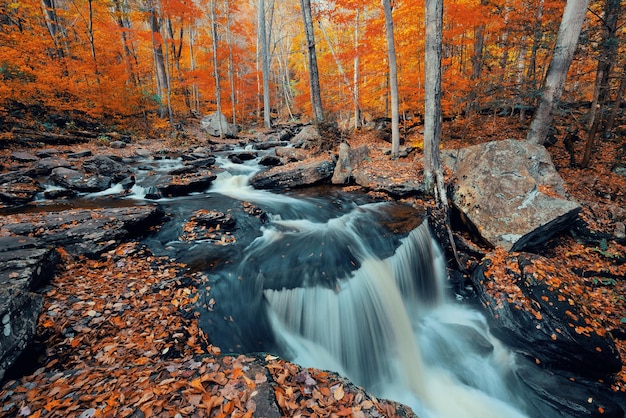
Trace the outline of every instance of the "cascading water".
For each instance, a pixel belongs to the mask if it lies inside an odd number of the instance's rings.
[[[211,273],[217,277],[211,290],[219,296],[236,295],[239,303],[229,302],[206,317],[210,328],[226,316],[231,327],[226,338],[216,343],[233,351],[273,351],[303,366],[337,371],[379,396],[397,400],[409,405],[421,417],[523,417],[525,407],[524,396],[514,375],[515,357],[490,335],[485,319],[480,313],[457,304],[446,296],[446,271],[444,259],[425,222],[405,233],[395,233],[383,226],[401,205],[393,203],[354,203],[277,195],[249,188],[244,174],[219,178],[210,191],[263,204],[270,220],[261,227],[261,234],[246,245],[239,260],[226,268]],[[219,326],[208,333],[219,332]]]
[[[447,287],[445,260],[420,212],[404,204],[392,202],[376,202],[365,195],[326,188],[277,194],[252,188],[248,179],[261,168],[253,161],[238,165],[218,155],[217,161],[222,170],[209,190],[189,196],[158,200],[170,219],[146,242],[155,253],[163,252],[193,268],[208,272],[210,291],[199,299],[207,308],[201,312],[201,324],[224,353],[272,352],[305,366],[336,371],[378,396],[396,400],[409,405],[422,418],[557,416],[552,408],[545,408],[517,376],[517,358],[490,334],[483,314],[453,300]],[[231,214],[237,223],[236,241],[223,246],[215,246],[210,240],[180,241],[181,227],[198,210],[207,208]],[[145,186],[155,182],[155,177],[181,165],[179,159],[147,165],[136,172],[137,184],[120,196],[134,200],[143,200]],[[263,216],[251,215],[243,202],[250,202],[263,212]],[[116,194],[121,186],[116,186],[100,195]],[[100,194],[93,194],[90,199],[98,199]]]

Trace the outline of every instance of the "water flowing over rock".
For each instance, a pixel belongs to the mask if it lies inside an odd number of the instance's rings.
[[[556,171],[549,155],[544,147],[531,144],[525,141],[505,140],[481,144],[461,149],[444,151],[442,155],[444,163],[455,172],[456,182],[452,195],[452,200],[470,226],[477,231],[484,240],[492,246],[499,246],[512,251],[518,251],[544,242],[560,231],[568,227],[581,209],[578,203],[567,199],[562,180]]]
[[[572,373],[593,378],[604,378],[621,370],[622,362],[610,334],[600,335],[591,327],[592,319],[575,303],[576,297],[566,277],[558,277],[556,268],[551,268],[548,260],[536,255],[520,253],[508,255],[503,261],[493,255],[488,256],[473,274],[472,279],[481,301],[485,307],[494,335],[533,360],[537,359],[543,367],[565,370]]]
[[[229,137],[237,137],[237,128],[233,125],[228,122],[225,116],[221,113],[216,112],[211,115],[204,116],[201,122],[201,128],[210,135],[216,137],[224,136]]]

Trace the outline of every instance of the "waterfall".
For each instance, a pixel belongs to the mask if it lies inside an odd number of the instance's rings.
[[[422,417],[524,417],[523,413],[510,404],[517,402],[510,371],[515,367],[513,356],[489,335],[486,321],[479,313],[449,302],[445,296],[445,265],[441,252],[431,237],[425,222],[403,239],[393,255],[382,260],[366,250],[352,253],[358,258],[359,268],[337,282],[336,288],[310,286],[264,290],[270,321],[278,342],[284,345],[286,355],[296,362],[305,366],[337,371],[376,394],[409,404]]]

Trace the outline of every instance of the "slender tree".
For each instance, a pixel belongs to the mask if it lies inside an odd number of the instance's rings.
[[[222,121],[221,91],[221,86],[219,70],[219,63],[217,53],[218,42],[217,35],[217,20],[215,8],[215,0],[211,0],[210,3],[211,30],[212,38],[212,53],[214,72],[214,76],[216,89],[215,91],[217,111],[216,119],[218,120],[219,131],[220,137],[224,137],[224,131]]]
[[[392,143],[391,158],[397,158],[399,154],[400,133],[399,132],[399,96],[398,91],[397,64],[395,46],[393,22],[392,9],[390,0],[383,0],[383,5],[385,17],[385,28],[387,44],[389,79],[389,86],[391,99]]]
[[[605,0],[604,15],[601,20],[602,30],[601,50],[598,57],[598,61],[594,91],[594,95],[588,119],[588,134],[581,166],[586,167],[589,165],[595,143],[595,138],[603,120],[602,113],[609,95],[609,78],[617,55],[618,47],[618,43],[616,38],[617,26],[620,10],[620,0]]]
[[[311,100],[313,111],[314,121],[319,122],[324,121],[323,109],[322,105],[320,84],[315,41],[310,0],[300,0],[305,31],[308,55],[308,61],[309,77]]]
[[[588,6],[589,0],[567,0],[554,49],[538,107],[531,123],[527,137],[527,141],[536,144],[543,144],[546,138],[553,119],[553,113],[561,96],[569,67],[573,58]]]
[[[426,37],[425,58],[425,105],[424,128],[424,176],[425,188],[435,196],[438,202],[447,205],[442,166],[441,164],[439,148],[442,126],[441,110],[442,46],[443,0],[425,0]]]
[[[270,91],[269,89],[270,67],[270,61],[268,43],[268,39],[266,31],[265,4],[264,0],[258,0],[258,42],[260,43],[261,49],[260,57],[262,62],[263,101],[264,125],[267,129],[271,127]]]

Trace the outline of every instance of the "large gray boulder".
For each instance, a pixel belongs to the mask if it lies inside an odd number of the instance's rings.
[[[325,159],[290,163],[282,166],[259,172],[250,180],[250,184],[257,189],[271,189],[294,188],[312,185],[330,181],[336,164],[329,158]]]
[[[216,137],[224,136],[229,137],[237,137],[237,131],[236,127],[228,122],[224,114],[217,112],[202,118],[201,123],[201,128],[210,135]]]
[[[495,247],[502,247],[511,251],[518,251],[544,242],[552,236],[570,225],[582,207],[568,198],[563,185],[563,181],[556,171],[549,155],[544,147],[517,140],[504,140],[480,144],[461,149],[443,151],[442,156],[443,161],[454,173],[456,180],[452,195],[452,200],[470,226],[474,228],[486,242]]]

